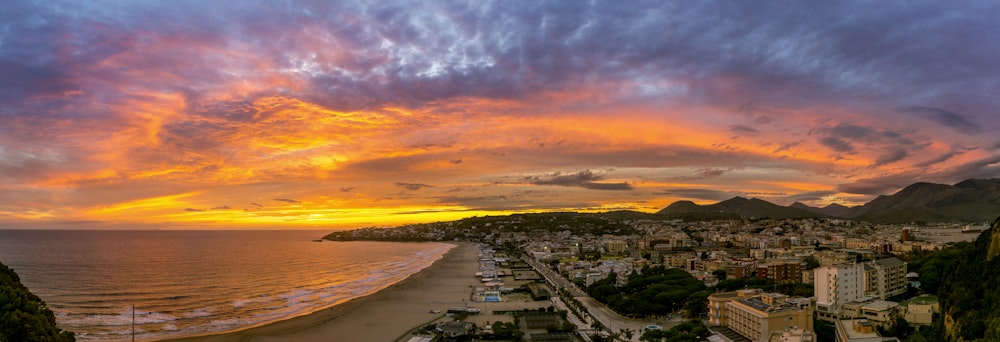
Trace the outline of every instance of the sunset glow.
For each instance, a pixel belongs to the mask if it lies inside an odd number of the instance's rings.
[[[280,2],[14,1],[0,13],[0,221],[4,228],[345,228],[457,219],[469,216],[551,211],[659,210],[677,200],[711,203],[737,196],[761,198],[778,204],[857,205],[915,182],[955,183],[965,179],[1000,177],[1000,122],[997,111],[1000,24],[989,13],[1000,13],[995,3],[894,3],[838,2],[825,4],[683,2],[396,2],[284,1]]]

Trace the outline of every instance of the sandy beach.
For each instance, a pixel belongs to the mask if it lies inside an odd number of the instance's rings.
[[[252,341],[256,342],[279,341],[392,341],[408,333],[411,329],[436,319],[449,307],[462,307],[469,303],[471,287],[480,284],[473,275],[478,269],[478,251],[474,244],[462,243],[448,252],[444,257],[420,272],[396,284],[370,295],[362,297],[310,314],[234,332],[169,340],[179,342],[211,342]],[[440,314],[429,313],[428,309],[441,310]]]

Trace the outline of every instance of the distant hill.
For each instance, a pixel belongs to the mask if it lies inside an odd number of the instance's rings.
[[[836,203],[820,208],[809,206],[800,202],[796,202],[788,207],[801,209],[809,211],[818,214],[826,216],[835,217],[850,217],[851,215],[852,208],[841,205]]]
[[[701,206],[689,201],[678,201],[660,211],[657,214],[672,216],[695,213],[700,214],[723,214],[726,216],[749,217],[785,219],[783,218],[814,218],[823,217],[824,215],[800,208],[780,206],[766,201],[754,198],[748,199],[741,197],[734,197],[734,198],[714,204]]]
[[[797,218],[820,217],[829,217],[855,219],[876,223],[945,222],[988,222],[1000,209],[1000,179],[970,179],[953,185],[926,183],[916,183],[906,187],[895,194],[880,196],[862,206],[848,207],[837,204],[832,204],[822,208],[813,207],[797,202],[786,207],[758,199],[748,199],[737,197],[711,205],[698,205],[689,201],[678,201],[661,210],[657,214],[672,215],[699,213],[728,214],[744,217]]]
[[[927,183],[915,183],[890,196],[881,196],[854,210],[850,217],[866,221],[878,223],[933,222],[989,222],[1000,209],[1000,179],[970,179],[954,185]]]

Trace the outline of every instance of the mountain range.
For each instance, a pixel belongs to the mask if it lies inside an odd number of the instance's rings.
[[[917,182],[891,195],[882,195],[863,205],[851,207],[835,204],[822,207],[814,207],[798,202],[785,206],[774,204],[761,199],[736,197],[710,205],[699,205],[689,201],[677,201],[656,213],[669,216],[712,215],[730,215],[734,216],[783,219],[790,218],[841,218],[865,221],[874,223],[989,222],[1000,214],[1000,179],[969,179],[953,185]]]

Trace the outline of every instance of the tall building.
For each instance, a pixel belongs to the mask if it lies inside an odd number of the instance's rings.
[[[818,317],[831,319],[839,316],[840,307],[847,303],[862,300],[864,292],[863,283],[864,269],[862,264],[840,264],[842,265],[822,266],[814,269],[814,290],[816,298],[816,309]]]
[[[866,264],[866,274],[865,295],[885,300],[889,298],[906,292],[907,280],[905,277],[908,264],[897,258],[893,257],[877,260]]]
[[[875,300],[883,300],[906,292],[907,281],[905,277],[907,263],[893,257],[860,264],[856,263],[825,266],[814,269],[814,290],[816,297],[816,306],[817,316],[822,319],[833,320],[840,318],[844,304],[869,302]]]

